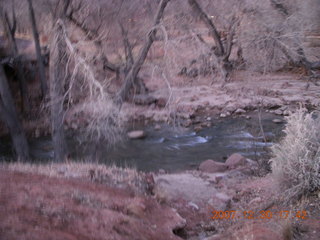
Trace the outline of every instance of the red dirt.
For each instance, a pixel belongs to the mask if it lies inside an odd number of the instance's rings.
[[[127,193],[122,190],[116,189],[81,179],[64,179],[31,174],[0,170],[0,239],[11,239],[40,240],[47,239],[62,240],[109,239],[140,239],[181,239],[173,234],[173,229],[183,227],[185,222],[173,209],[159,204],[152,198]]]

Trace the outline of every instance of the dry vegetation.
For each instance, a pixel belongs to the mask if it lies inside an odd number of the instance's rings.
[[[272,151],[274,156],[271,160],[272,171],[279,184],[283,187],[283,197],[286,202],[297,200],[304,196],[319,190],[320,188],[320,138],[319,133],[320,128],[318,116],[318,112],[308,113],[303,109],[301,109],[288,117],[286,127],[284,131],[286,135],[280,142],[272,147]]]

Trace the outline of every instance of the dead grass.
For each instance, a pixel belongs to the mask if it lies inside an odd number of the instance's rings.
[[[88,180],[109,186],[124,189],[126,189],[135,193],[145,194],[145,193],[149,192],[149,183],[146,178],[146,174],[138,171],[132,168],[121,168],[114,166],[108,166],[100,164],[88,163],[79,163],[72,162],[68,163],[60,163],[41,164],[19,163],[4,163],[0,165],[0,169],[20,172],[34,174],[44,175],[49,177],[68,178],[80,178]],[[75,194],[75,196],[78,196],[80,194]]]

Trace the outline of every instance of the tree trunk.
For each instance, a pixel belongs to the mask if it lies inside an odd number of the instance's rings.
[[[39,37],[38,31],[37,28],[36,23],[33,6],[32,4],[32,0],[28,0],[29,10],[30,19],[33,33],[34,42],[36,51],[38,67],[40,79],[41,89],[42,97],[45,98],[47,94],[47,84],[46,80],[45,69],[41,52]]]
[[[126,76],[125,79],[124,83],[117,96],[117,98],[116,102],[121,105],[122,103],[126,98],[130,90],[137,80],[137,76],[147,56],[148,52],[154,41],[156,35],[157,29],[156,29],[158,24],[159,24],[164,12],[164,10],[170,0],[162,0],[159,5],[154,22],[152,30],[148,33],[147,39],[142,48],[139,54],[138,58]]]
[[[212,21],[209,17],[203,10],[196,0],[188,0],[188,2],[191,7],[204,23],[205,23],[209,30],[210,35],[212,36],[215,42],[216,48],[217,49],[213,51],[213,54],[215,58],[215,64],[217,68],[220,72],[220,74],[224,82],[226,82],[230,71],[229,66],[231,65],[229,61],[229,57],[232,49],[232,43],[234,32],[233,25],[234,23],[232,22],[229,33],[227,41],[227,46],[226,44],[225,48],[222,42],[221,37]]]
[[[11,95],[7,80],[2,65],[0,65],[0,116],[2,120],[7,126],[9,129],[17,159],[20,161],[27,161],[29,158],[29,149],[27,141],[24,132],[20,123],[18,119],[18,115],[17,115],[13,99]]]
[[[15,40],[16,20],[15,14],[13,9],[12,19],[13,17],[13,23],[11,24],[7,14],[2,12],[1,14],[2,20],[4,27],[5,33],[8,38],[10,47],[11,47],[12,54],[15,60],[15,66],[18,70],[18,76],[20,89],[22,104],[22,109],[24,112],[28,112],[30,108],[29,103],[29,97],[26,80],[25,79],[22,66],[22,62],[20,57],[18,51],[17,45]]]
[[[64,32],[63,27],[63,22],[59,19],[56,23],[54,27],[53,35],[52,40],[50,46],[50,61],[49,65],[50,69],[49,71],[50,85],[51,112],[52,130],[52,134],[54,149],[54,161],[59,162],[64,161],[67,153],[66,143],[63,123],[64,119],[64,110],[63,106],[64,98],[64,87],[66,74],[67,57],[65,52],[66,50],[66,44],[63,37]]]
[[[209,30],[210,35],[213,37],[218,51],[217,51],[216,55],[218,56],[222,56],[224,53],[224,48],[222,43],[221,38],[213,23],[206,13],[204,12],[196,0],[188,0],[188,2],[192,9],[198,14],[200,18],[207,26]]]

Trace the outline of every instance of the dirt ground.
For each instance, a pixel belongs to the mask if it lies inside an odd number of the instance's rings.
[[[159,204],[154,198],[135,195],[124,190],[113,188],[86,180],[49,177],[43,175],[0,170],[0,239],[28,239],[32,240],[41,239],[65,239],[120,239],[138,239],[181,239],[172,233],[174,229],[178,229],[184,226],[185,222],[172,208]]]
[[[171,174],[153,174],[150,189],[145,187],[144,183],[150,183],[150,175],[131,170],[92,164],[70,164],[33,165],[29,164],[2,164],[0,168],[0,239],[138,239],[169,239],[210,240],[222,239],[231,240],[246,239],[253,240],[300,239],[317,240],[320,232],[320,212],[319,193],[315,193],[311,196],[295,204],[288,206],[284,205],[277,197],[279,189],[270,174],[259,178],[246,168],[240,168],[221,173],[206,173],[199,171],[193,171]],[[235,219],[228,219],[214,218],[214,211],[229,211],[236,211]],[[272,211],[272,216],[266,219],[260,219],[262,211]],[[291,213],[285,218],[280,218],[280,211],[287,211]],[[306,211],[305,219],[300,217],[298,211]],[[250,218],[251,210],[255,218]]]

